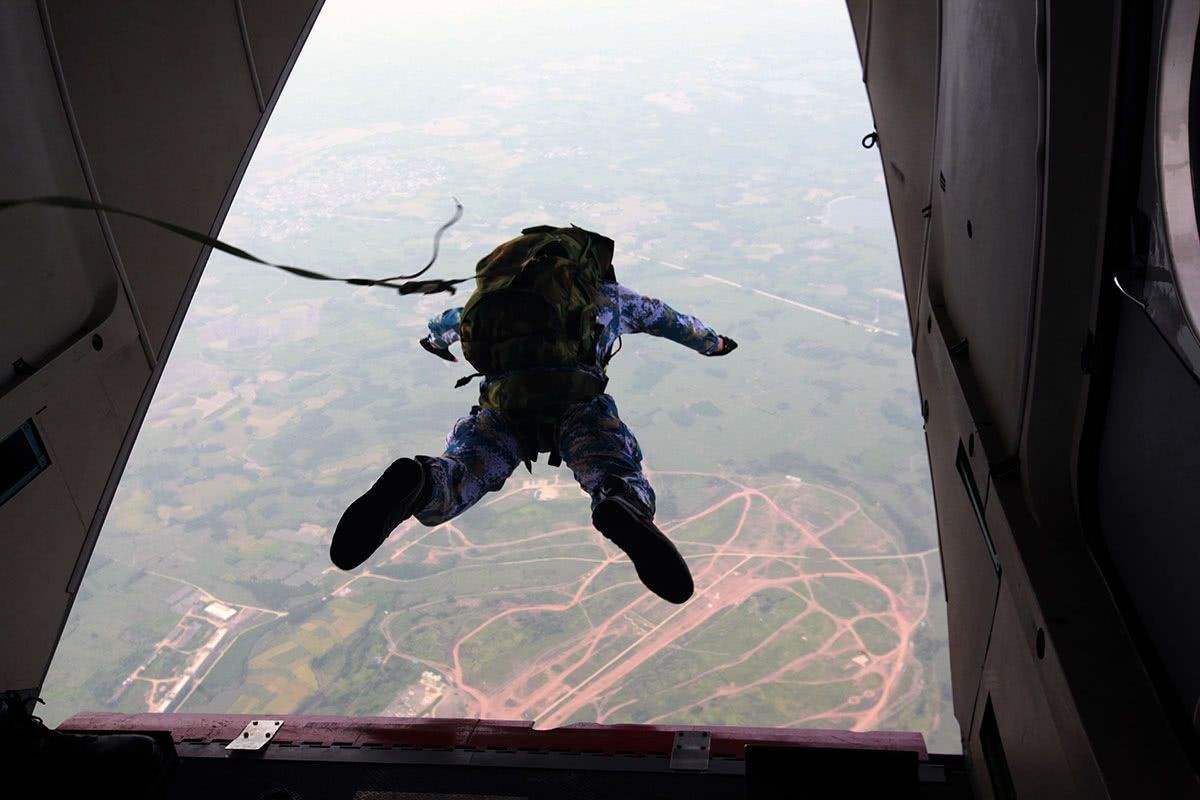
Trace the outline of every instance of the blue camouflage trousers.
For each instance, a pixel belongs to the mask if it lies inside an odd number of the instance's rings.
[[[430,501],[415,516],[423,524],[431,526],[446,522],[468,509],[489,492],[499,490],[522,460],[522,449],[516,432],[503,414],[491,409],[474,409],[470,416],[460,419],[450,434],[445,452],[441,457],[420,457],[426,468],[431,484]],[[607,477],[622,479],[642,501],[653,516],[656,496],[641,469],[642,453],[633,434],[619,418],[615,401],[607,394],[601,394],[590,400],[573,405],[564,414],[559,426],[559,450],[564,463],[570,468],[581,487],[591,495],[593,508],[603,497],[599,490]]]

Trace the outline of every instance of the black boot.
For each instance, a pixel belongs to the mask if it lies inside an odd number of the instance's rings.
[[[629,556],[640,579],[647,588],[668,602],[682,604],[692,596],[694,589],[693,580],[686,562],[670,540],[654,524],[650,512],[623,480],[610,477],[600,489],[604,497],[593,510],[593,526]]]
[[[394,529],[429,502],[430,491],[424,465],[415,459],[402,458],[395,461],[366,493],[353,502],[343,514],[334,533],[330,549],[330,558],[337,567],[347,571],[358,567],[378,549]]]

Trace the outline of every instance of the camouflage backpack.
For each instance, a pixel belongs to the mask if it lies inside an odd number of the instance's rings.
[[[476,289],[464,306],[459,329],[464,356],[487,380],[481,393],[480,405],[502,410],[518,421],[539,427],[554,421],[572,403],[588,399],[604,391],[603,365],[596,356],[600,329],[596,315],[602,300],[601,283],[616,281],[612,265],[614,241],[574,226],[567,228],[540,226],[522,230],[522,235],[499,246],[476,266]],[[542,441],[539,450],[552,450]],[[580,371],[579,367],[597,367],[591,371]]]

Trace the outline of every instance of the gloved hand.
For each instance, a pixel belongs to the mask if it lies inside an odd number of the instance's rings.
[[[730,337],[726,336],[720,336],[720,342],[718,348],[715,352],[706,354],[707,355],[713,357],[726,355],[738,347],[738,343]]]
[[[433,341],[432,335],[428,335],[420,340],[419,344],[428,352],[444,360],[451,362],[457,362],[458,360],[448,348],[441,347]]]

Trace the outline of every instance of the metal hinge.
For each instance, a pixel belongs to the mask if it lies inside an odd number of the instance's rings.
[[[249,722],[238,736],[226,746],[226,750],[254,751],[264,748],[275,735],[283,723],[283,720],[262,719]]]
[[[669,768],[680,770],[705,770],[709,767],[711,735],[708,731],[679,731],[675,733]]]

